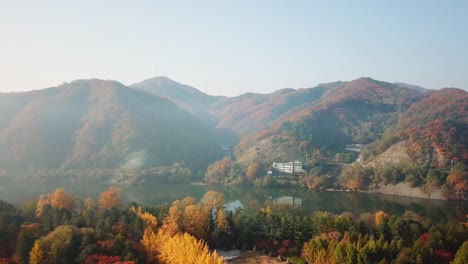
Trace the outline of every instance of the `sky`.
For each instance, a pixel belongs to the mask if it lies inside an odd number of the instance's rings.
[[[434,1],[430,0],[332,1],[268,1],[264,0],[134,1],[21,1],[0,0],[0,92],[35,90],[55,86],[78,79],[98,78],[115,80],[128,85],[156,76],[166,76],[176,81],[193,86],[209,94],[234,96],[247,92],[267,93],[283,88],[312,87],[320,83],[336,81],[349,81],[362,77],[370,77],[381,81],[410,83],[433,89],[448,87],[468,88],[468,0]]]

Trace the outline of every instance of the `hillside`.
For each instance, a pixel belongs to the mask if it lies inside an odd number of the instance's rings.
[[[190,112],[196,117],[203,121],[208,125],[215,126],[218,121],[217,117],[210,113],[211,105],[225,98],[221,96],[212,96],[204,93],[193,87],[179,83],[167,77],[162,76],[148,79],[138,83],[130,85],[130,87],[147,92],[153,95],[169,99],[181,107]]]
[[[129,87],[145,91],[151,94],[169,99],[181,107],[187,110],[210,126],[224,130],[229,130],[241,137],[247,134],[269,126],[285,114],[289,112],[294,111],[319,99],[325,91],[331,87],[341,84],[341,82],[322,84],[314,88],[292,89],[281,89],[270,94],[262,94],[248,93],[233,97],[213,96],[208,95],[200,91],[193,87],[179,83],[166,77],[154,77],[132,85]]]
[[[142,90],[154,95],[170,99],[175,102],[183,104],[188,107],[193,108],[197,106],[203,108],[225,97],[220,96],[214,96],[208,95],[191,86],[182,84],[175,81],[165,76],[161,76],[148,79],[138,83],[130,85],[130,87]]]
[[[113,170],[121,168],[138,169],[169,165],[182,161],[188,168],[201,169],[218,156],[218,147],[214,137],[214,133],[197,119],[170,101],[135,89],[131,89],[117,82],[93,79],[76,81],[46,90],[13,94],[0,94],[0,102],[9,103],[0,105],[9,111],[0,111],[0,166],[12,170],[47,170],[60,169],[64,170],[95,169],[106,169]]]
[[[468,93],[462,90],[450,88],[429,92],[428,96],[410,106],[408,110],[401,113],[395,126],[389,127],[382,138],[369,146],[362,152],[362,160],[364,167],[358,164],[343,171],[341,179],[345,186],[359,186],[358,189],[371,184],[380,191],[392,193],[393,188],[403,181],[407,183],[412,187],[421,187],[426,196],[436,191],[442,191],[445,197],[451,199],[467,199],[468,185]],[[388,188],[383,186],[379,183],[390,184],[394,187]],[[367,172],[363,178],[362,170]],[[412,195],[404,192],[403,195]]]
[[[300,158],[319,152],[329,151],[328,156],[337,152],[343,152],[346,144],[355,143],[367,144],[379,140],[387,127],[396,124],[398,114],[408,108],[412,103],[422,99],[424,95],[416,91],[389,83],[377,81],[369,78],[362,78],[354,81],[340,84],[327,89],[319,100],[307,104],[296,111],[290,111],[270,127],[245,137],[236,148],[236,155],[242,160],[246,162],[257,159],[263,160],[268,157],[276,157],[277,159],[288,160]],[[256,155],[255,151],[264,155]]]
[[[128,87],[114,81],[82,80],[38,91],[0,94],[0,165],[3,171],[23,171],[48,177],[51,173],[57,176],[80,174],[80,179],[99,174],[111,175],[114,182],[145,182],[160,179],[188,182],[195,171],[199,176],[208,168],[206,181],[216,183],[257,184],[264,186],[276,186],[264,173],[271,162],[303,161],[306,173],[300,177],[276,179],[281,187],[289,184],[357,189],[367,187],[371,184],[409,182],[411,186],[440,186],[448,182],[448,189],[464,190],[468,188],[468,118],[468,93],[462,90],[450,88],[434,91],[404,84],[395,84],[364,78],[348,82],[337,82],[322,84],[312,88],[282,89],[269,94],[248,93],[234,97],[220,97],[207,95],[192,87],[175,82],[166,77],[156,77]],[[360,144],[360,163],[350,166],[359,157],[358,153],[346,149],[347,144]],[[224,156],[232,159],[218,160]]]
[[[425,99],[412,105],[399,119],[399,131],[402,136],[409,138],[412,152],[409,152],[413,159],[419,159],[432,153],[434,157],[438,157],[436,166],[441,167],[447,167],[452,159],[465,165],[468,165],[468,92],[459,89],[447,88],[432,93]]]
[[[433,91],[425,98],[411,105],[408,110],[404,112],[400,115],[396,126],[388,128],[385,137],[371,145],[364,154],[366,160],[381,153],[390,147],[392,144],[403,141],[407,142],[408,152],[412,160],[422,163],[429,161],[429,165],[446,169],[449,167],[452,160],[468,165],[468,93],[460,89],[447,88],[436,91]]]
[[[399,86],[407,88],[416,90],[420,92],[427,93],[425,92],[430,92],[431,90],[425,88],[417,85],[411,84],[400,82],[396,82],[395,84]]]
[[[319,100],[325,92],[335,86],[340,84],[340,82],[323,84],[313,88],[289,89],[282,89],[269,94],[259,94],[249,93],[239,96],[231,98],[227,98],[216,103],[212,107],[212,111],[214,115],[218,116],[219,120],[218,127],[231,129],[240,135],[244,136],[255,131],[266,128],[273,124],[289,113],[295,112]]]

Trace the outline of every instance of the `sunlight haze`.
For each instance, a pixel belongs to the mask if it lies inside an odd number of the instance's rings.
[[[468,88],[468,34],[466,33],[468,2],[462,1],[131,1],[0,1],[0,70],[2,82],[0,92],[36,90],[79,79],[95,78],[116,80],[128,85],[159,75],[193,86],[208,94],[233,96],[247,92],[268,93],[281,88],[312,87],[322,82],[349,81],[365,76],[389,82],[403,82],[433,89],[448,87]]]

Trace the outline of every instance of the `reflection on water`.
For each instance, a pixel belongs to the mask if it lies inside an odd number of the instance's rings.
[[[277,198],[276,197],[273,201],[273,204],[280,205],[288,205],[296,207],[301,207],[302,205],[302,199],[300,198],[295,197],[291,196],[282,196]]]
[[[305,189],[288,189],[222,186],[165,185],[139,185],[135,186],[122,186],[122,200],[124,205],[132,201],[145,205],[153,205],[168,204],[177,199],[182,199],[188,195],[200,199],[209,189],[223,193],[230,208],[240,207],[258,209],[270,202],[288,204],[301,208],[305,213],[309,214],[315,211],[329,211],[337,214],[347,211],[357,216],[365,212],[372,212],[383,210],[390,214],[402,215],[406,211],[410,210],[429,218],[439,223],[443,223],[451,219],[464,219],[464,215],[468,213],[468,201],[440,201],[397,196],[360,193],[312,191]],[[100,193],[108,188],[109,184],[73,183],[62,183],[56,182],[52,183],[16,182],[0,179],[0,199],[5,200],[20,206],[29,200],[38,198],[39,194],[50,193],[60,186],[68,192],[82,199],[89,197],[98,199]]]

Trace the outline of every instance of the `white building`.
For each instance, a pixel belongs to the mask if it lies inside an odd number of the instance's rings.
[[[302,162],[300,161],[293,161],[295,162],[279,163],[274,163],[273,162],[272,167],[282,172],[290,174],[298,173],[302,173],[303,171],[302,166]]]

